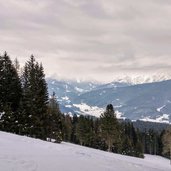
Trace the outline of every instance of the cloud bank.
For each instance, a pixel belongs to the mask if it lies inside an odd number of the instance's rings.
[[[146,0],[142,1],[136,0],[50,0],[8,0],[10,1],[0,0],[0,34],[1,38],[0,45],[0,52],[2,53],[6,50],[14,60],[16,56],[22,64],[27,60],[31,54],[34,54],[38,61],[42,62],[47,76],[69,79],[78,78],[86,80],[110,81],[119,75],[137,75],[161,73],[171,73],[171,0]]]

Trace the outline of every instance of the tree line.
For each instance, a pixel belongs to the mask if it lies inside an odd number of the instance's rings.
[[[64,136],[63,134],[64,141],[70,142],[102,150],[121,154],[139,157],[143,157],[143,145],[141,144],[140,133],[134,128],[132,123],[121,123],[117,120],[115,112],[113,107],[110,103],[106,108],[105,112],[101,114],[100,118],[96,118],[91,116],[82,116],[84,115],[79,116],[75,115],[72,117],[68,115],[63,116],[64,118],[64,127],[63,125],[64,132],[63,130]]]
[[[143,157],[145,153],[163,155],[169,156],[171,147],[171,132],[169,128],[166,132],[159,133],[152,130],[142,132],[135,128],[131,122],[121,122],[117,120],[114,108],[111,104],[107,105],[105,112],[101,114],[100,118],[96,118],[91,116],[79,116],[75,115],[71,116],[62,114],[59,108],[59,105],[54,92],[49,98],[47,88],[47,84],[45,78],[44,69],[41,63],[38,63],[35,59],[33,55],[30,58],[25,64],[21,73],[19,70],[19,61],[12,62],[6,51],[3,55],[0,55],[0,130],[41,139],[56,142],[65,141],[90,147],[107,151],[138,157]]]
[[[168,135],[171,131],[170,129],[161,131],[157,131],[153,129],[145,130],[139,130],[133,126],[133,122],[129,121],[120,120],[116,119],[116,116],[112,105],[107,105],[106,110],[99,118],[94,117],[90,116],[86,116],[80,115],[82,116],[73,115],[75,116],[63,115],[63,137],[64,141],[82,145],[106,151],[132,156],[141,157],[143,158],[145,154],[157,155],[164,156],[169,158],[170,153],[169,152],[170,145],[168,142],[171,137],[171,134]]]

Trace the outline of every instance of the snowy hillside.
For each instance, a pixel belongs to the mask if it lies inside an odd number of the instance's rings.
[[[169,165],[169,160],[165,159],[161,157],[157,156],[146,155],[145,159],[142,159],[115,154],[93,149],[67,143],[57,144],[52,143],[43,141],[36,139],[16,135],[3,132],[0,132],[0,170],[5,171],[56,171],[54,170],[63,171],[171,171],[171,165]]]

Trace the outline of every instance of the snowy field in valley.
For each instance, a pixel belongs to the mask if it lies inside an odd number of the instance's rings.
[[[115,154],[93,149],[67,143],[56,144],[35,139],[16,135],[3,132],[0,132],[0,171],[171,171],[171,165],[169,165],[169,160],[165,159],[161,157],[157,156],[146,155],[145,159],[142,159],[131,157]]]

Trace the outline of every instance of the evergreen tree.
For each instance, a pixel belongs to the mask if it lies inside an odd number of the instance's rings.
[[[20,72],[20,66],[19,62],[17,58],[15,58],[14,62],[14,66],[19,76]]]
[[[107,146],[104,139],[101,137],[100,125],[100,121],[97,117],[94,121],[93,132],[93,142],[92,147],[98,149],[100,149],[106,151],[107,150]]]
[[[71,138],[71,142],[74,143],[78,144],[78,140],[76,130],[78,122],[78,118],[76,114],[74,114],[72,120],[72,127]]]
[[[62,140],[62,115],[60,111],[59,106],[56,99],[55,94],[54,92],[53,94],[49,101],[48,110],[48,115],[47,115],[44,127],[46,127],[46,134],[47,136],[50,140],[50,142],[53,138],[55,141],[55,142],[60,143]]]
[[[21,87],[21,83],[19,77],[15,68],[6,52],[5,51],[4,55],[0,56],[0,113],[3,114],[1,118],[0,117],[1,129],[5,131],[16,132],[18,122],[17,118],[19,106],[21,98],[22,92]]]
[[[106,142],[108,147],[108,151],[112,152],[112,147],[114,143],[116,147],[118,143],[118,140],[120,140],[119,128],[119,124],[116,117],[114,110],[113,105],[109,104],[108,106],[107,104],[106,110],[103,114],[102,113],[100,117],[101,127],[100,125],[101,129],[101,133],[102,139],[103,137]]]
[[[45,122],[47,115],[48,94],[47,89],[47,84],[46,84],[44,72],[42,64],[40,64],[36,62],[34,56],[32,55],[29,60],[25,65],[22,77],[23,95],[23,108],[24,112],[23,115],[23,119],[25,122],[23,123],[23,127],[25,131],[25,135],[26,134],[30,136],[39,138],[44,139],[46,139],[45,134],[45,130],[46,130],[44,122]]]
[[[91,146],[93,134],[92,125],[92,123],[89,117],[88,116],[84,116],[82,115],[78,118],[78,122],[76,130],[76,134],[81,145],[90,146]]]
[[[122,152],[121,153],[125,155],[128,155],[132,156],[132,147],[133,149],[131,139],[126,135],[124,135],[122,139],[122,143],[121,148],[122,148],[121,150]]]
[[[63,128],[63,137],[64,141],[68,141],[67,142],[71,141],[72,129],[72,121],[70,116],[69,115],[65,115],[67,116],[64,116],[64,120],[63,123],[64,121]]]
[[[163,151],[163,145],[164,147],[163,142],[163,137],[165,133],[165,130],[164,130],[159,134],[158,138],[158,142],[157,140],[158,144],[157,155],[158,155],[162,156],[163,154],[162,155]]]
[[[163,146],[164,144],[163,150],[163,154],[168,157],[170,158],[170,165],[171,163],[171,127],[169,128],[165,131],[165,133],[163,137]]]

